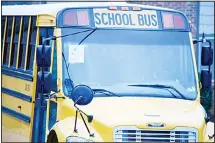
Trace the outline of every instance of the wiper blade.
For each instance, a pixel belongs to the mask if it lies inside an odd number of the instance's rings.
[[[85,41],[90,35],[94,33],[97,29],[96,28],[94,29],[81,40],[78,44],[79,45]]]
[[[177,98],[170,90],[167,89],[171,89],[178,93],[183,99],[186,99],[186,97],[175,88],[175,87],[167,85],[155,84],[136,84],[134,85],[127,85],[130,86],[135,86],[144,87],[155,88],[159,88],[163,89],[161,88],[168,90],[173,96]]]
[[[115,96],[120,97],[120,96],[112,92],[105,89],[92,89],[96,95],[96,93],[101,93],[106,95],[109,96]]]

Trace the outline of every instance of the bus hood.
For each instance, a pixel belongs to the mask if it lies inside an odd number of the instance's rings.
[[[178,99],[164,98],[156,98],[120,97],[108,97],[106,98],[94,98],[92,102],[89,105],[80,107],[83,111],[94,116],[94,119],[108,126],[113,127],[121,125],[134,125],[140,127],[146,127],[146,123],[161,123],[165,124],[167,128],[172,128],[175,126],[199,126],[201,125],[205,115],[201,106],[198,102]]]
[[[189,127],[198,129],[202,130],[202,127],[204,127],[204,114],[202,106],[196,101],[192,101],[179,99],[165,98],[157,98],[135,97],[100,97],[94,98],[91,103],[85,106],[78,106],[80,109],[89,115],[93,115],[93,121],[88,124],[91,132],[95,133],[96,137],[95,139],[99,141],[113,141],[113,132],[115,127],[124,126],[134,126],[138,128],[150,129],[151,128],[158,130],[171,130],[177,127]],[[61,121],[57,123],[57,127],[63,132],[63,136],[67,137],[71,134],[74,129],[74,119],[75,112],[72,100],[71,99],[67,99],[60,103],[59,113],[58,116]],[[87,130],[80,117],[77,122],[78,133],[87,137],[89,137]],[[164,127],[150,127],[146,124],[153,124],[155,123],[164,124]]]

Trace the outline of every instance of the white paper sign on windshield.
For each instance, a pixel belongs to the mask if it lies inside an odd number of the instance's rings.
[[[68,46],[69,50],[69,63],[71,64],[80,63],[84,63],[84,51],[86,46],[84,45],[70,45]]]

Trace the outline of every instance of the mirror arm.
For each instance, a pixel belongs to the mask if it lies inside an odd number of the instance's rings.
[[[74,128],[74,132],[77,133],[78,133],[77,126],[77,121],[78,113],[80,113],[82,119],[88,132],[90,137],[94,137],[94,133],[91,134],[90,130],[89,129],[83,116],[83,113],[88,119],[88,123],[91,123],[93,119],[93,116],[92,115],[88,115],[77,107],[76,104],[77,106],[78,101],[82,99],[82,96],[80,96],[76,101],[74,104],[74,106],[76,109],[75,123]]]
[[[78,112],[82,113],[88,118],[88,122],[91,123],[93,119],[93,116],[92,115],[88,115],[76,106],[78,102],[78,101],[82,99],[82,96],[80,96],[74,104],[74,106],[77,110]]]
[[[58,98],[66,99],[65,98],[64,96],[60,97],[58,97],[55,95],[61,91],[59,89],[57,92],[53,93],[47,97],[50,99],[53,98],[57,99],[56,100],[56,102]]]

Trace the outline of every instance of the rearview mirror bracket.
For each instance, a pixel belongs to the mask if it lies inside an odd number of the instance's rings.
[[[209,52],[212,53],[213,53],[212,50],[213,52],[211,45],[212,47],[211,41],[205,38],[204,34],[204,32],[201,40],[193,40],[193,44],[201,43],[205,43],[208,42],[209,44]],[[208,65],[208,71],[210,74],[211,69],[211,65]],[[214,56],[210,54],[209,56]]]
[[[91,133],[89,129],[83,116],[83,114],[87,117],[88,121],[88,123],[91,123],[93,119],[93,116],[92,115],[88,115],[77,107],[76,105],[78,104],[79,100],[83,99],[82,98],[81,95],[74,104],[74,106],[76,109],[75,123],[74,128],[74,133],[78,133],[77,127],[77,123],[78,113],[80,114],[83,121],[88,132],[90,137],[94,137],[94,133]]]

